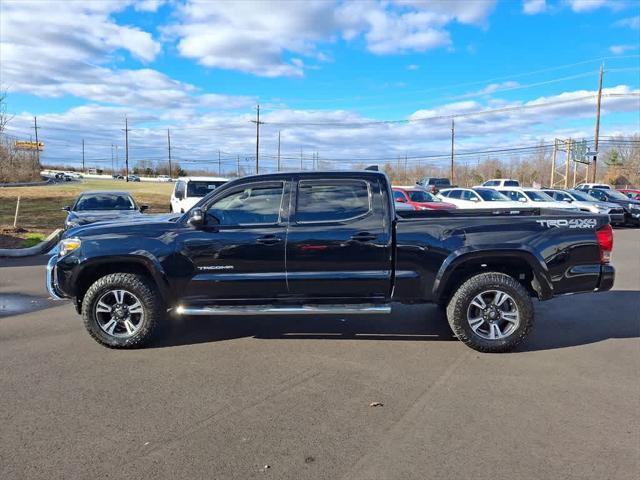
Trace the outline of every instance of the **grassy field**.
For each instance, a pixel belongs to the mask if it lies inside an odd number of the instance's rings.
[[[62,211],[62,207],[72,204],[79,193],[88,190],[120,190],[130,192],[140,205],[150,205],[149,213],[165,213],[169,211],[169,205],[170,197],[174,183],[129,182],[95,179],[87,179],[79,182],[68,182],[51,185],[34,187],[0,188],[0,225],[8,226],[13,224],[17,197],[21,196],[18,223],[18,227],[39,232],[50,232],[55,229],[62,227],[67,213]]]

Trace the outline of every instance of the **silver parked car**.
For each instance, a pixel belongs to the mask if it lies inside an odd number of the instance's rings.
[[[603,202],[593,197],[582,191],[573,189],[566,190],[554,189],[544,189],[543,191],[553,198],[558,201],[566,202],[579,208],[580,210],[593,213],[608,214],[612,225],[623,225],[625,220],[624,210],[620,205],[613,203]]]

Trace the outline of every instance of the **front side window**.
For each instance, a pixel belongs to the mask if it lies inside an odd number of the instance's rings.
[[[280,181],[273,184],[249,185],[236,188],[223,197],[214,201],[207,209],[206,224],[233,225],[274,224],[279,223],[281,206],[283,195],[283,185]]]
[[[504,186],[511,187],[518,187],[520,186],[518,181],[514,180],[508,180],[504,182]]]
[[[422,203],[433,202],[437,202],[440,200],[430,193],[425,191],[419,190],[415,190],[413,191],[409,191],[408,194],[412,202]]]
[[[606,196],[602,193],[602,191],[595,189],[590,189],[588,193],[595,198],[601,201],[605,201],[607,200]]]
[[[404,193],[400,191],[394,191],[394,198],[397,202],[398,201],[406,200]]]
[[[296,217],[296,222],[319,222],[342,221],[352,219],[366,214],[371,210],[369,184],[362,180],[334,180],[313,181],[300,181],[298,187]]]

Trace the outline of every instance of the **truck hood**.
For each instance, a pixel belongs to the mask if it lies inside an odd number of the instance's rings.
[[[84,225],[97,222],[127,219],[136,219],[147,216],[138,210],[108,210],[104,211],[78,211],[80,212],[73,211],[69,213],[65,223],[73,222],[78,225]]]
[[[143,234],[145,230],[155,230],[159,228],[165,228],[170,229],[176,226],[176,220],[180,218],[182,214],[171,213],[173,214],[142,214],[138,216],[123,219],[122,217],[98,221],[93,223],[70,228],[63,233],[61,239],[74,237],[79,238],[107,233],[119,233],[123,232],[130,234],[139,232]]]

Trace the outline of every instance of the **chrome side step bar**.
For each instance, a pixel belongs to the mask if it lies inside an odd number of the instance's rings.
[[[391,306],[386,304],[381,305],[371,304],[342,304],[340,305],[311,305],[289,306],[256,305],[242,306],[221,306],[199,307],[190,307],[178,306],[175,310],[176,314],[181,315],[213,315],[236,316],[265,315],[308,315],[331,314],[345,315],[354,314],[391,314]]]

